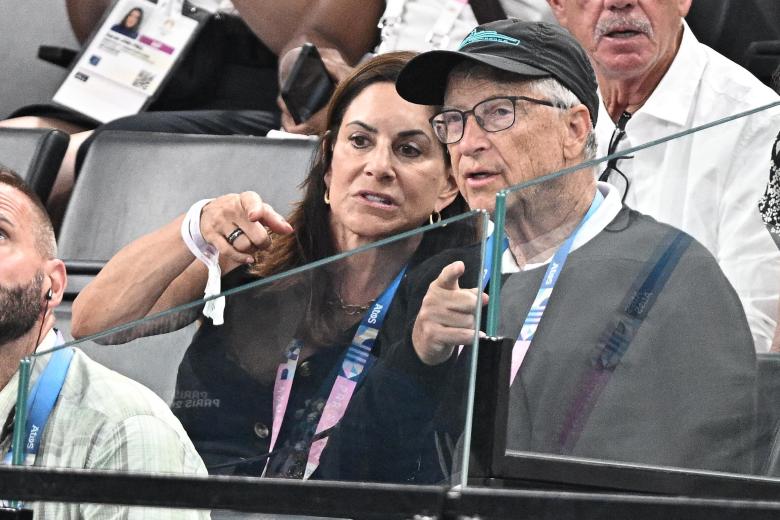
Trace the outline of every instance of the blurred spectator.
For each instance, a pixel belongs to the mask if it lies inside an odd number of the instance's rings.
[[[361,58],[360,49],[349,43],[356,26],[366,29],[375,27],[378,21],[381,31],[375,53],[381,53],[398,50],[425,51],[438,48],[456,48],[469,31],[478,23],[475,13],[479,11],[483,18],[493,16],[497,19],[506,16],[532,21],[554,21],[554,17],[545,0],[496,0],[503,13],[489,9],[491,2],[479,1],[470,3],[458,0],[325,0],[319,3],[319,7],[304,23],[307,27],[300,33],[310,38],[317,35],[333,44],[333,49],[341,52],[325,51],[324,56],[326,65],[338,80],[349,68],[349,64]],[[289,132],[312,134],[322,131],[324,114],[320,112],[303,124],[296,125],[280,100],[283,127]],[[299,38],[290,42],[280,60],[280,83],[283,83],[297,53],[297,47],[306,40]],[[479,4],[483,9],[475,8],[473,4]],[[479,22],[492,21],[483,19]]]
[[[596,71],[602,101],[597,128],[600,157],[779,100],[779,96],[744,69],[698,42],[683,20],[692,2],[644,2],[633,0],[548,0],[560,24],[569,29],[588,53]],[[767,233],[754,206],[765,186],[766,154],[780,125],[780,112],[777,108],[636,152],[634,156],[610,160],[601,177],[619,186],[625,193],[626,204],[689,233],[711,251],[739,295],[748,318],[757,351],[767,352],[775,331],[780,287],[780,254]]]
[[[189,133],[264,135],[268,130],[278,126],[276,52],[254,34],[236,14],[233,8],[218,0],[199,0],[197,3],[211,10],[221,9],[209,19],[167,84],[148,108],[147,112],[109,123],[100,128]],[[64,211],[74,180],[75,165],[82,160],[87,148],[81,146],[90,136],[95,123],[77,113],[52,105],[33,105],[17,110],[9,120],[0,122],[0,126],[58,128],[72,134],[70,144],[48,203],[56,227]],[[68,14],[74,32],[82,43],[96,27],[104,12],[111,4],[111,0],[67,0]],[[308,2],[289,0],[275,10],[265,7],[277,17],[267,28],[268,39],[276,44],[291,37],[297,27],[293,20],[300,16]]]

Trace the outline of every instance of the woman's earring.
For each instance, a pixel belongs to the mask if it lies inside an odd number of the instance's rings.
[[[429,219],[429,223],[432,225],[441,221],[441,215],[439,211],[434,210],[434,212],[430,214]]]
[[[330,205],[329,190],[327,187],[323,198],[326,205]]]

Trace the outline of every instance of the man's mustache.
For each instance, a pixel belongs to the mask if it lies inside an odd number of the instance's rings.
[[[594,31],[596,39],[600,39],[608,34],[618,31],[634,31],[642,33],[651,38],[653,37],[653,30],[649,21],[645,19],[619,15],[613,15],[599,20]]]

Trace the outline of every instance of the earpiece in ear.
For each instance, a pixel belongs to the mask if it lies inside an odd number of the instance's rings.
[[[45,297],[47,300],[51,300],[53,297],[53,293],[51,287],[47,292],[45,296]]]

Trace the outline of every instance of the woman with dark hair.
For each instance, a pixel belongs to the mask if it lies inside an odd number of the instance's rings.
[[[219,250],[223,290],[277,274],[405,232],[465,210],[451,174],[448,157],[428,124],[434,108],[406,103],[395,91],[394,80],[413,53],[388,53],[366,63],[338,85],[328,107],[327,128],[304,186],[304,197],[287,221],[252,192],[220,197],[127,246],[108,263],[93,283],[83,290],[73,306],[73,335],[84,336],[194,300],[204,291],[207,269],[191,255],[180,235],[180,229],[202,233],[202,243]],[[318,457],[310,449],[323,435],[321,419],[337,420],[344,414],[349,398],[334,408],[332,397],[351,348],[366,343],[365,326],[381,314],[392,310],[392,291],[407,268],[447,246],[467,243],[473,236],[451,226],[369,250],[268,286],[236,294],[227,299],[223,326],[205,319],[180,365],[173,407],[208,466],[229,467],[232,473],[286,477],[307,478],[317,468]],[[382,345],[381,324],[375,326],[380,338],[363,368],[370,379],[375,360],[391,354],[391,346]],[[194,320],[196,316],[179,313],[165,324],[170,331]]]
[[[119,33],[133,39],[138,38],[138,30],[139,30],[143,20],[143,9],[136,7],[130,10],[125,16],[120,23],[112,26],[111,30]]]

